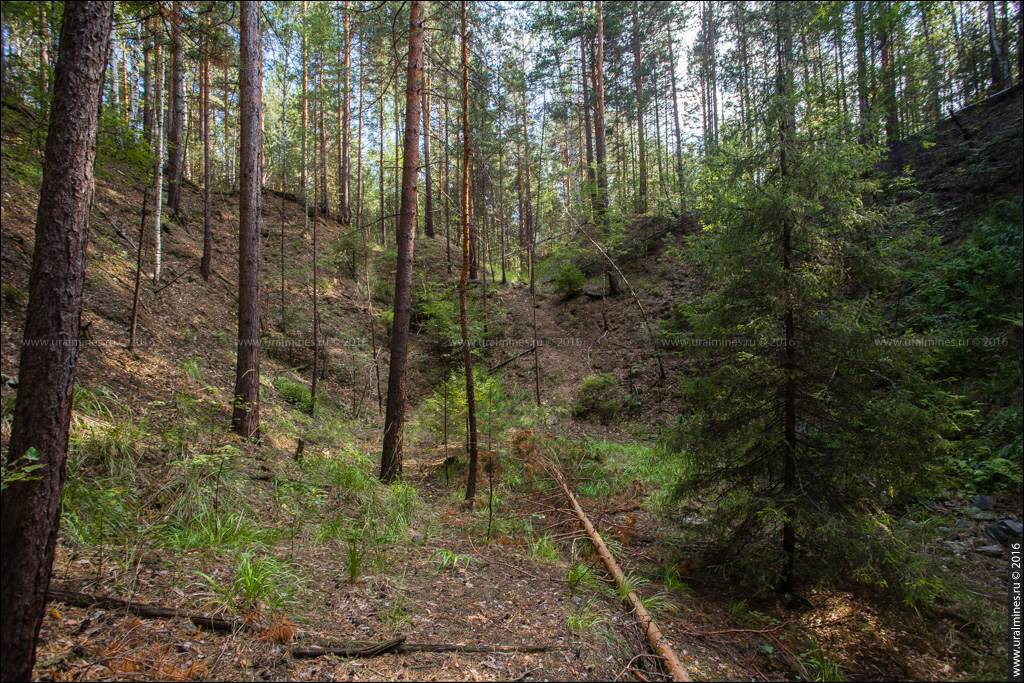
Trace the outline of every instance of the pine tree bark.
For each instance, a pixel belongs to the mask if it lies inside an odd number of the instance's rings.
[[[300,175],[300,185],[302,196],[306,201],[308,193],[306,171],[307,145],[308,105],[308,56],[306,20],[307,10],[307,0],[303,0],[301,8],[302,27],[301,56],[301,81],[302,103],[301,123],[302,135],[302,167]],[[307,213],[308,211],[308,200],[307,202]]]
[[[410,19],[402,177],[402,187],[398,229],[396,235],[397,265],[387,402],[380,477],[383,482],[390,482],[402,474],[405,406],[405,377],[408,351],[416,209],[417,200],[418,160],[423,80],[424,13],[423,2],[415,0],[410,4]]]
[[[327,188],[326,141],[325,116],[325,92],[323,84],[324,61],[322,54],[318,52],[318,72],[317,83],[318,89],[315,105],[319,113],[318,119],[320,152],[320,166],[319,177],[320,187],[316,190],[320,215],[329,216],[329,204]]]
[[[863,144],[873,143],[872,125],[870,121],[867,64],[866,41],[867,30],[864,12],[865,0],[854,0],[854,29],[856,45],[856,71],[858,102],[858,126],[860,130],[859,141]]]
[[[886,142],[891,149],[891,160],[893,169],[898,173],[902,167],[901,137],[899,115],[899,103],[896,90],[896,75],[895,52],[893,46],[893,21],[887,7],[881,22],[879,40],[880,45],[883,94],[883,107],[885,114]]]
[[[42,466],[34,479],[13,482],[0,500],[3,551],[0,555],[0,679],[7,681],[31,680],[37,645],[58,534],[76,367],[90,210],[94,186],[94,166],[99,118],[99,104],[114,13],[114,2],[77,2],[66,4],[58,52],[35,231],[35,239],[24,334],[20,357],[18,391],[7,462],[15,463],[33,447]]]
[[[591,209],[595,215],[599,213],[597,188],[595,179],[593,141],[590,94],[588,87],[587,51],[586,46],[587,37],[586,33],[581,33],[580,39],[581,57],[581,72],[586,151],[586,161],[588,188],[588,193],[591,199]]]
[[[180,216],[180,199],[183,168],[185,105],[184,80],[184,56],[181,32],[181,0],[174,0],[172,7],[171,33],[172,65],[171,73],[172,85],[170,92],[170,123],[167,136],[168,156],[167,172],[168,190],[167,208],[176,217]]]
[[[245,438],[258,440],[260,432],[260,410],[259,391],[260,357],[259,349],[260,333],[261,202],[262,150],[263,145],[261,88],[263,59],[259,17],[260,1],[246,0],[240,3],[240,71],[239,76],[240,193],[238,335],[232,430]]]
[[[7,50],[5,34],[6,35],[5,27],[6,25],[6,11],[4,6],[0,2],[0,99],[7,98],[6,75],[6,54]]]
[[[672,94],[674,127],[675,141],[675,165],[678,184],[681,197],[685,179],[682,159],[681,130],[679,114],[679,109],[678,94],[676,80],[676,61],[674,55],[674,39],[672,35],[671,26],[667,27],[670,70],[670,79]]]
[[[156,74],[154,113],[155,122],[154,139],[155,152],[154,171],[153,177],[154,183],[155,216],[154,221],[154,286],[159,283],[162,265],[162,232],[161,228],[163,204],[163,182],[164,134],[165,116],[163,99],[164,95],[166,69],[163,60],[162,47],[158,44],[156,48],[155,70]]]
[[[461,199],[462,211],[463,259],[460,280],[460,319],[464,367],[465,371],[468,426],[467,432],[469,457],[469,465],[467,479],[466,500],[471,502],[475,499],[478,470],[478,455],[475,392],[468,325],[467,294],[470,255],[469,184],[470,149],[469,134],[469,85],[467,15],[466,0],[461,0],[460,6],[461,26],[461,57],[463,152]]]
[[[209,44],[207,40],[204,45],[201,79],[202,86],[201,107],[203,148],[204,202],[204,245],[200,271],[204,282],[209,282],[212,254],[212,186],[210,118],[210,65]],[[207,14],[206,23],[209,28],[210,20]]]
[[[431,130],[430,125],[430,71],[426,70],[426,84],[423,90],[422,114],[423,118],[423,151],[424,155],[425,195],[424,231],[428,238],[434,238],[435,234],[433,208],[430,145]]]
[[[637,212],[644,215],[647,210],[648,181],[647,174],[647,161],[644,118],[644,101],[640,27],[639,12],[639,3],[632,3],[633,55],[634,59],[633,70],[633,79],[636,99],[638,156],[639,169],[638,174],[638,183]]]
[[[1006,88],[1012,80],[1009,63],[1004,53],[1000,38],[998,34],[994,3],[993,0],[989,0],[986,4],[986,11],[988,38],[990,54],[990,66],[992,81],[992,92],[998,92]]]
[[[344,225],[350,225],[352,220],[350,182],[351,170],[351,107],[350,103],[351,91],[351,40],[352,36],[349,12],[351,5],[350,0],[346,0],[343,19],[344,55],[342,68],[343,72],[344,94],[339,93],[341,100],[341,110],[342,118],[340,125],[342,137],[340,155],[339,193],[340,197],[339,218]]]
[[[604,226],[606,240],[610,240],[611,236],[607,172],[604,79],[604,37],[603,0],[597,0],[597,54],[595,60],[595,68],[597,79],[597,105],[595,111],[596,150],[597,162],[597,183],[599,198],[599,224]],[[611,297],[619,294],[618,281],[613,271],[605,266],[605,273],[608,284],[608,292]]]

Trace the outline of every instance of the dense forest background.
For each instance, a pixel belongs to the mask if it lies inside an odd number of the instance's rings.
[[[41,679],[545,678],[992,679],[1006,675],[1006,546],[1022,532],[1022,89],[1024,18],[1020,2],[202,2],[3,2],[0,23],[3,515],[2,678]]]

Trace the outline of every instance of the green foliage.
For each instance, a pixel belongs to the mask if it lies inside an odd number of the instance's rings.
[[[595,416],[602,424],[607,424],[615,420],[623,408],[636,405],[636,399],[622,390],[616,377],[608,372],[589,376],[583,379],[574,409],[574,413],[579,416]]]
[[[546,533],[540,536],[537,536],[529,540],[529,547],[531,555],[536,562],[549,564],[556,564],[560,562],[560,555],[556,543],[549,534]]]
[[[809,641],[806,648],[797,653],[797,660],[803,671],[802,680],[821,682],[840,682],[848,680],[843,675],[838,664],[828,656],[814,637],[810,636]]]
[[[562,295],[568,298],[577,296],[582,292],[585,281],[585,276],[577,266],[571,262],[567,262],[561,268],[555,278],[554,283],[554,292]]]
[[[1022,358],[1022,325],[1024,269],[1022,265],[1022,204],[1020,198],[998,204],[969,229],[952,254],[939,247],[926,254],[913,282],[920,290],[914,324],[926,334],[948,342],[936,349],[927,371],[938,381],[953,382],[963,396],[958,422],[961,433],[953,445],[951,461],[961,478],[974,489],[987,490],[1008,485],[1019,493],[1024,474],[1022,436],[1024,365]]]
[[[305,383],[286,377],[279,377],[277,381],[277,387],[279,392],[284,399],[308,413],[312,408],[312,396],[310,386]],[[318,392],[317,397],[317,403],[320,404],[325,397],[324,392]]]
[[[436,574],[440,574],[450,569],[454,573],[458,568],[460,561],[464,567],[468,567],[470,563],[471,558],[457,554],[453,551],[445,549],[440,549],[432,553],[430,560],[432,561],[436,559],[438,563]]]
[[[142,507],[137,492],[114,479],[86,477],[75,474],[69,476],[63,490],[62,501],[61,532],[75,544],[99,546],[109,543],[121,543],[134,536],[142,526]]]
[[[708,518],[689,532],[710,542],[709,559],[730,567],[763,590],[774,589],[790,558],[782,550],[783,529],[792,524],[802,551],[795,556],[799,576],[839,579],[859,566],[854,557],[876,561],[875,570],[885,573],[888,559],[859,553],[875,540],[858,528],[885,490],[895,499],[925,495],[939,479],[944,431],[952,429],[950,397],[927,381],[918,368],[928,351],[879,341],[879,331],[887,328],[881,296],[896,284],[893,269],[897,259],[877,237],[883,217],[870,211],[862,198],[874,191],[869,172],[873,159],[860,145],[831,142],[818,148],[808,145],[787,156],[788,172],[769,183],[756,182],[751,170],[730,154],[710,162],[706,173],[705,228],[689,241],[694,259],[713,287],[695,303],[681,303],[668,331],[700,369],[683,380],[680,417],[671,442],[682,462],[674,499]],[[781,339],[787,315],[795,322],[792,342]],[[793,436],[786,431],[788,405],[792,407]],[[785,482],[787,460],[794,468],[790,485]],[[788,254],[782,250],[786,233],[792,246]],[[808,560],[827,555],[831,562]]]
[[[261,608],[281,609],[297,604],[297,598],[305,591],[304,582],[290,564],[282,562],[272,557],[266,557],[254,560],[249,552],[245,552],[240,557],[230,584],[222,585],[214,578],[201,572],[197,572],[206,582],[214,601],[224,605],[234,611],[245,610],[257,610]]]
[[[496,443],[502,443],[512,429],[526,429],[541,425],[546,425],[558,409],[550,406],[537,407],[528,391],[507,384],[500,374],[489,375],[484,367],[474,365],[474,384],[477,408],[476,413],[478,434],[482,444],[489,439]],[[438,440],[442,438],[447,422],[448,444],[457,444],[464,440],[467,415],[465,387],[465,376],[460,364],[452,369],[448,379],[442,382],[430,397],[424,401],[418,413],[420,426],[431,432]]]
[[[566,581],[571,589],[594,587],[592,586],[596,584],[596,578],[593,570],[589,565],[582,563],[574,563],[568,571],[566,577]]]
[[[19,304],[27,301],[28,295],[26,291],[14,285],[3,283],[5,284],[0,285],[0,293],[2,293],[2,298],[10,303]]]
[[[203,373],[196,359],[187,359],[182,362],[182,368],[188,377],[196,381],[203,382]]]
[[[581,638],[593,634],[599,625],[607,621],[607,619],[600,609],[597,596],[592,596],[585,602],[573,607],[567,619],[566,626],[568,632],[572,637]]]
[[[350,584],[355,584],[358,578],[363,561],[367,551],[359,546],[359,536],[353,532],[348,539],[345,558],[347,570]]]
[[[337,487],[350,494],[362,494],[377,484],[376,480],[369,472],[373,465],[367,457],[360,453],[353,451],[344,451],[335,456],[328,455],[324,456],[318,454],[307,457],[306,471],[312,476],[313,481],[322,486],[329,487]]]
[[[6,457],[2,463],[2,470],[0,470],[0,491],[7,489],[9,485],[20,481],[24,482],[38,480],[40,475],[31,474],[45,465],[38,462],[39,454],[36,448],[30,446],[23,455],[11,462],[7,462]]]

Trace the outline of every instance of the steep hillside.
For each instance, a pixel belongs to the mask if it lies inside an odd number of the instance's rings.
[[[922,553],[939,558],[962,579],[959,592],[931,610],[909,609],[881,591],[853,585],[810,590],[799,604],[760,595],[703,567],[685,532],[702,521],[666,501],[680,461],[662,443],[680,413],[678,379],[702,370],[695,356],[664,341],[661,324],[704,288],[686,252],[700,221],[631,220],[625,231],[634,236],[619,264],[629,285],[620,297],[604,298],[597,257],[578,258],[585,279],[576,292],[555,293],[559,246],[539,266],[536,296],[522,280],[496,286],[494,272],[470,287],[474,341],[479,344],[478,393],[486,491],[473,509],[463,505],[465,412],[455,319],[457,267],[449,269],[444,238],[417,238],[409,386],[410,415],[405,482],[386,488],[375,479],[382,427],[377,381],[387,382],[387,337],[395,254],[371,244],[366,264],[360,235],[329,219],[319,221],[320,278],[317,284],[326,360],[317,415],[308,412],[312,359],[312,224],[299,205],[267,191],[263,198],[263,444],[256,448],[227,433],[235,357],[237,197],[227,192],[215,195],[213,275],[205,284],[197,272],[202,236],[202,199],[194,187],[185,187],[183,219],[163,221],[164,275],[152,286],[150,213],[136,351],[127,350],[142,194],[127,164],[102,163],[92,218],[72,446],[54,586],[63,590],[240,618],[245,625],[231,633],[209,632],[182,618],[158,619],[103,606],[51,602],[36,672],[41,679],[77,680],[104,676],[186,680],[333,678],[407,679],[605,679],[657,671],[632,620],[603,580],[600,565],[549,478],[532,463],[536,452],[560,462],[588,512],[648,601],[683,661],[699,678],[902,678],[949,680],[990,674],[1001,660],[992,639],[1005,587],[1002,558],[983,555],[988,510],[971,511],[974,491],[952,487],[943,498],[889,510],[905,526],[920,521]],[[1020,195],[1020,90],[958,116],[970,139],[950,121],[905,143],[904,158],[918,185],[899,186],[895,202],[928,196],[908,205],[954,251],[980,211],[993,202]],[[8,153],[2,162],[2,314],[3,447],[9,435],[32,246],[38,162]],[[409,649],[366,660],[350,657],[298,658],[297,647],[381,643],[399,634],[442,651]],[[1021,514],[1019,502],[995,495],[985,503],[1009,519]],[[284,232],[284,304],[281,300],[281,228]]]

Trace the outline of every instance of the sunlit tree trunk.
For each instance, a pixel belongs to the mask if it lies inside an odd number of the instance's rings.
[[[386,482],[390,482],[402,474],[407,360],[410,325],[410,314],[417,193],[419,140],[423,81],[424,25],[424,10],[422,2],[415,0],[410,4],[410,17],[402,177],[402,187],[398,229],[396,233],[397,263],[389,377],[380,478]]]
[[[261,3],[257,1],[242,1],[240,5],[240,86],[239,99],[240,121],[240,195],[238,335],[232,430],[245,438],[259,440],[260,414],[259,389],[260,359],[259,349],[260,325],[261,204],[262,149],[263,145],[261,88],[263,58],[259,16]]]
[[[611,235],[607,172],[604,78],[604,37],[603,0],[597,0],[597,54],[595,60],[595,67],[597,78],[597,105],[595,111],[596,148],[597,156],[597,183],[599,198],[599,224],[604,226],[606,240],[610,240]],[[605,272],[610,296],[616,296],[619,292],[618,281],[613,271],[605,265]]]
[[[460,320],[462,336],[463,357],[465,372],[467,409],[468,417],[469,465],[465,500],[472,502],[475,498],[478,469],[477,435],[475,393],[468,325],[467,301],[467,291],[470,255],[469,182],[470,151],[469,132],[469,77],[467,23],[467,11],[466,0],[461,0],[460,7],[461,24],[462,114],[462,131],[463,153],[461,195],[462,214],[463,256],[459,290],[460,294]]]
[[[170,104],[170,120],[167,143],[168,161],[167,169],[168,191],[167,208],[176,216],[180,216],[180,188],[183,170],[185,109],[184,72],[184,56],[181,32],[181,0],[175,0],[172,4],[171,31],[172,66],[171,71],[172,86],[169,90]]]

